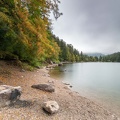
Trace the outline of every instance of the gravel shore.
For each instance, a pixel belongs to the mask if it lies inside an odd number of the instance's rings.
[[[2,108],[0,108],[0,120],[120,120],[116,115],[110,112],[103,107],[90,100],[83,97],[79,94],[70,90],[67,86],[60,81],[53,79],[49,76],[48,71],[46,68],[41,69],[37,69],[31,72],[32,71],[22,71],[19,67],[6,64],[6,62],[2,61],[0,61],[0,84],[2,85],[4,84],[14,86],[21,86],[22,88],[22,94],[20,100],[13,104],[9,106]],[[58,113],[51,115],[47,113],[42,109],[43,103],[44,102],[49,100],[53,100],[57,101],[60,107]],[[52,93],[46,92],[32,88],[30,87],[34,84],[40,84],[42,83],[46,83],[53,84],[55,87],[55,92]]]

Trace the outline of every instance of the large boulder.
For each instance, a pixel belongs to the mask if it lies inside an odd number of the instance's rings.
[[[53,114],[57,112],[58,112],[59,108],[59,106],[57,102],[55,101],[46,101],[48,102],[44,102],[43,105],[43,109],[48,112],[48,113]]]
[[[40,84],[36,85],[33,85],[30,87],[38,89],[49,92],[54,92],[55,90],[54,86],[49,84]]]
[[[2,107],[8,105],[12,102],[20,98],[21,92],[22,90],[20,86],[14,87],[6,85],[0,85],[0,107]]]

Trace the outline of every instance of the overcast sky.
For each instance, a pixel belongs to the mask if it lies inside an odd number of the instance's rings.
[[[80,51],[83,51],[83,53],[88,52],[93,52],[108,53],[112,53],[120,51],[120,0],[61,0],[61,4],[59,5],[60,9],[60,10],[63,14],[57,21],[53,20],[53,33],[61,39],[63,39],[66,43],[71,44],[77,49]]]

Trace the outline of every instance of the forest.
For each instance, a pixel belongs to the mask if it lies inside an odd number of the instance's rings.
[[[13,60],[19,60],[23,62],[25,62],[33,66],[38,66],[42,64],[43,63],[50,63],[50,61],[55,62],[67,61],[72,62],[83,62],[95,61],[93,62],[100,61],[112,61],[120,61],[120,60],[119,56],[114,59],[111,57],[109,55],[101,58],[90,56],[84,55],[82,51],[80,52],[76,49],[71,44],[67,44],[66,42],[55,35],[53,34],[52,29],[52,23],[50,18],[50,14],[53,13],[54,17],[56,20],[63,14],[59,12],[59,7],[60,1],[58,0],[0,0],[0,59]]]
[[[36,66],[42,63],[47,62],[49,63],[51,61],[57,62],[62,61],[70,61],[72,62],[77,61],[75,62],[82,61],[88,61],[89,57],[88,57],[84,55],[74,48],[71,44],[67,44],[62,40],[61,40],[52,33],[51,25],[52,25],[51,21],[49,18],[51,11],[54,15],[55,19],[57,19],[63,14],[59,12],[59,9],[58,4],[61,2],[57,0],[27,0],[0,0],[0,59],[18,59],[22,61],[28,62],[30,64],[34,66]]]
[[[18,59],[22,61],[28,62],[30,64],[34,66],[37,66],[38,64],[43,62],[52,60],[52,61],[60,59],[58,58],[60,51],[60,49],[56,42],[52,39],[52,35],[50,27],[51,27],[51,23],[49,19],[49,16],[50,12],[53,12],[56,19],[60,16],[58,5],[59,1],[39,0],[0,0],[0,58],[3,59]]]
[[[118,52],[104,56],[100,57],[99,60],[99,61],[104,62],[120,62],[120,52]]]

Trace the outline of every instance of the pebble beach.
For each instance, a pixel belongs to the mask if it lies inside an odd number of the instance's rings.
[[[0,120],[120,120],[115,114],[109,111],[105,108],[94,102],[84,97],[83,97],[78,93],[73,91],[66,85],[61,81],[51,78],[48,71],[45,66],[41,69],[36,69],[33,71],[21,71],[21,67],[15,66],[8,64],[4,61],[0,61],[0,85],[21,86],[22,88],[22,93],[19,101],[16,102],[11,105],[4,107],[0,108]],[[49,101],[50,100],[56,101],[59,104],[60,108],[58,112],[52,115],[47,113],[43,110],[43,102]],[[51,92],[46,92],[41,90],[33,89],[31,86],[35,84],[44,84],[42,83],[52,84],[55,88],[55,92],[49,93]]]

